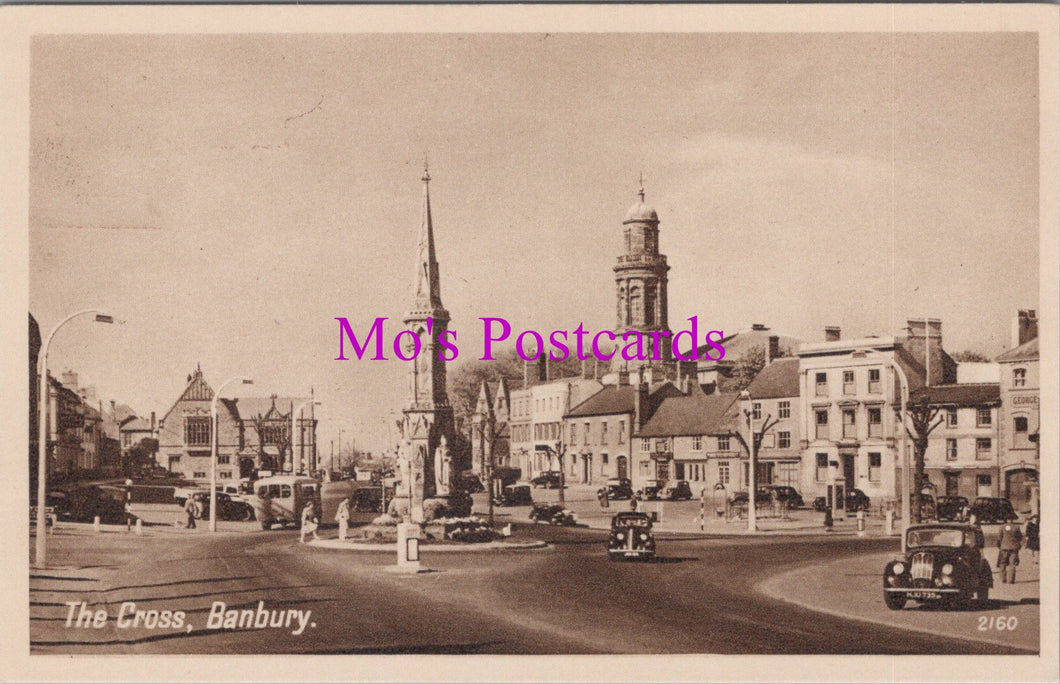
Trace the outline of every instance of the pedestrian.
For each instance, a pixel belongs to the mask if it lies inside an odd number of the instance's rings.
[[[186,527],[189,529],[196,529],[197,502],[195,500],[193,496],[189,496],[185,503],[184,509],[187,516],[187,520]]]
[[[997,545],[999,550],[997,564],[1002,576],[1002,583],[1015,583],[1015,572],[1019,562],[1019,551],[1023,538],[1022,533],[1018,525],[1008,522],[999,532]]]
[[[833,527],[834,523],[833,516],[831,508],[826,508],[824,514],[824,527],[826,532],[833,532]]]
[[[609,499],[607,489],[606,487],[602,487],[598,490],[597,494],[600,504],[602,508],[609,508]]]
[[[347,534],[350,515],[349,506],[349,498],[344,498],[340,503],[334,519],[338,522],[339,529],[338,538],[345,541]]]
[[[630,507],[631,511],[637,511],[638,507],[639,497],[639,493],[633,495],[630,500]]]
[[[1038,553],[1040,548],[1039,529],[1040,519],[1038,515],[1034,514],[1027,521],[1025,534],[1026,538],[1026,548],[1030,551],[1035,563],[1038,563]]]
[[[318,540],[317,529],[318,525],[316,516],[314,503],[310,500],[302,510],[301,521],[301,527],[300,542],[305,544],[305,537],[307,533],[312,533],[314,540]]]

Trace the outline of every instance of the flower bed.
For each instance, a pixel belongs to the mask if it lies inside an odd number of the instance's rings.
[[[501,534],[490,528],[486,521],[476,517],[466,517],[464,518],[448,518],[435,521],[444,525],[444,539],[457,542],[468,543],[487,543],[504,538]]]

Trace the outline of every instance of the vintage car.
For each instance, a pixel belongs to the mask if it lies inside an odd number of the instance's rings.
[[[604,485],[608,500],[627,500],[632,498],[634,493],[631,482],[628,478],[611,478],[606,481]]]
[[[800,508],[804,506],[804,500],[797,490],[790,486],[784,485],[770,485],[765,487],[772,500],[772,493],[775,492],[777,498],[781,504],[790,509]]]
[[[942,496],[937,499],[936,510],[936,514],[937,520],[941,522],[952,521],[963,521],[965,518],[965,510],[968,506],[969,502],[967,498],[962,496]]]
[[[665,481],[659,480],[646,480],[643,488],[637,491],[638,497],[645,500],[657,500],[665,487]]]
[[[969,521],[973,519],[979,524],[1000,524],[1017,520],[1018,516],[1008,498],[986,497],[977,497],[969,507],[968,514]]]
[[[688,482],[684,480],[668,482],[666,486],[662,491],[660,495],[662,499],[670,501],[691,500],[693,495]]]
[[[533,505],[533,502],[530,485],[526,484],[512,484],[505,486],[494,496],[494,504],[503,507]]]
[[[121,491],[113,488],[88,485],[75,488],[67,492],[62,501],[57,501],[54,511],[58,520],[76,522],[93,522],[98,515],[102,524],[122,524],[126,522],[124,498]]]
[[[577,517],[575,513],[557,504],[535,504],[529,514],[529,518],[536,523],[539,522],[546,522],[551,525],[572,526],[577,523]]]
[[[546,471],[533,478],[530,481],[533,487],[543,487],[547,489],[552,488],[559,488],[560,486],[562,474],[558,471]]]
[[[655,557],[656,551],[655,541],[652,531],[652,521],[648,514],[639,512],[621,512],[612,517],[608,547],[608,556],[611,561],[615,561],[630,558],[637,558],[649,560]]]
[[[217,519],[232,521],[255,521],[254,507],[249,503],[241,499],[236,499],[226,493],[218,491],[215,496],[217,503]],[[197,492],[191,495],[198,502],[201,512],[201,519],[209,519],[210,496],[208,492]]]
[[[955,605],[965,606],[971,603],[973,596],[980,605],[986,604],[993,583],[991,567],[983,557],[984,538],[981,529],[973,525],[950,523],[935,523],[910,526],[906,532],[906,550],[904,558],[887,563],[883,577],[884,602],[890,610],[900,610],[909,599],[920,602],[945,601]]]
[[[853,512],[869,509],[870,501],[869,497],[860,489],[854,488],[847,490],[845,498],[845,510],[849,512]],[[821,513],[828,508],[827,501],[824,496],[815,498],[813,508]]]

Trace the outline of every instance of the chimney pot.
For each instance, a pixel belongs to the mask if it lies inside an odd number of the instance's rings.
[[[841,328],[837,326],[829,326],[824,329],[825,335],[825,341],[829,342],[834,341],[839,341],[841,338]]]

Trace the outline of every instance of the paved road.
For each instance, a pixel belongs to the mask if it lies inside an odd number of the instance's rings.
[[[436,572],[410,577],[387,572],[393,555],[308,548],[299,544],[295,532],[128,538],[115,540],[133,560],[94,582],[92,573],[74,568],[34,573],[31,604],[33,652],[81,653],[472,653],[535,654],[590,653],[807,653],[944,654],[1025,652],[1003,646],[943,638],[816,613],[754,592],[753,585],[775,573],[829,558],[894,549],[897,541],[814,538],[726,539],[689,535],[659,539],[660,560],[654,563],[610,563],[604,552],[602,531],[564,530],[541,526],[516,532],[550,541],[552,548],[536,551],[423,554],[425,564]],[[219,600],[232,609],[256,609],[263,600],[267,609],[313,611],[302,634],[294,635],[298,620],[283,628],[206,629],[211,605]],[[137,603],[137,609],[185,610],[192,630],[117,628],[114,619],[123,600]],[[103,629],[65,627],[66,601],[82,601],[108,613]],[[55,538],[56,557],[84,542]]]

